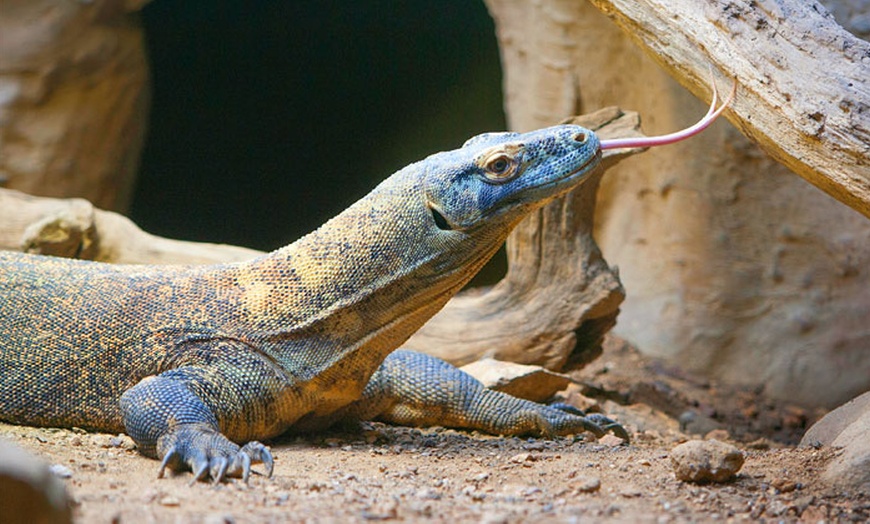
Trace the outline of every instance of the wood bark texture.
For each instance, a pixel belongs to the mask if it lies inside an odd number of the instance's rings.
[[[774,158],[835,198],[870,217],[870,44],[848,32],[818,2],[802,0],[590,0],[593,4],[614,21],[636,42],[641,45],[683,85],[699,96],[709,96],[708,68],[712,66],[721,75],[738,80],[739,95],[726,116],[747,136]]]
[[[13,190],[0,189],[0,249],[114,263],[141,264],[203,264],[238,261],[255,257],[262,252],[235,246],[190,242],[167,239],[146,233],[127,218],[116,213],[97,209],[85,199],[60,199],[32,196]]]

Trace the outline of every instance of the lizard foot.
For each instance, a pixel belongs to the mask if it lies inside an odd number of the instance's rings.
[[[608,431],[612,432],[617,437],[623,439],[626,443],[630,442],[630,437],[626,429],[617,422],[601,414],[594,413],[585,415],[586,418],[601,427],[605,433]]]
[[[241,448],[221,434],[210,428],[204,428],[196,424],[191,427],[179,427],[161,438],[158,443],[158,449],[165,450],[157,478],[162,478],[167,466],[174,471],[191,470],[194,475],[191,484],[210,476],[215,485],[228,477],[241,477],[243,482],[247,483],[251,472],[251,464],[260,463],[265,464],[266,476],[272,477],[274,462],[269,448],[254,440]]]
[[[587,414],[583,411],[569,404],[559,402],[549,404],[549,407],[554,408],[567,413],[578,416],[583,417],[590,422],[601,428],[603,434],[610,431],[616,436],[626,441],[626,443],[630,442],[630,438],[628,432],[617,422],[599,413],[595,413]]]

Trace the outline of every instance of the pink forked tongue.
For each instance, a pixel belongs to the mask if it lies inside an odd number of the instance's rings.
[[[717,109],[718,93],[714,82],[713,87],[713,94],[710,108],[704,117],[691,127],[669,134],[651,137],[624,138],[605,140],[600,141],[600,150],[627,148],[651,147],[676,143],[699,133],[710,125],[724,111],[734,98],[737,85],[736,80],[726,100]]]

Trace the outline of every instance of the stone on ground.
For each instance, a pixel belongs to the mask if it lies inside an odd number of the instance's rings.
[[[670,453],[671,460],[676,476],[679,480],[696,483],[711,482],[725,482],[732,478],[742,467],[744,460],[744,456],[742,452],[732,445],[715,440],[692,440],[676,446]]]

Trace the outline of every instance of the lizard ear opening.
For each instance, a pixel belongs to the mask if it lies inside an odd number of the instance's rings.
[[[428,207],[431,213],[436,226],[441,230],[448,231],[452,230],[453,228],[446,219],[443,214],[430,204]]]

